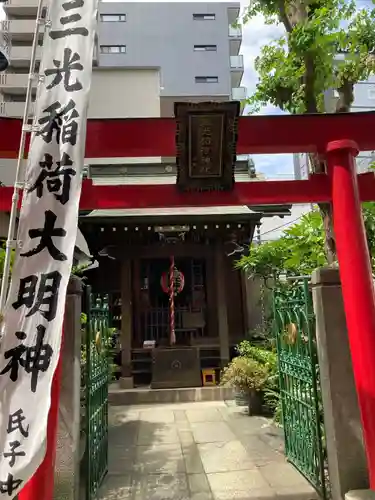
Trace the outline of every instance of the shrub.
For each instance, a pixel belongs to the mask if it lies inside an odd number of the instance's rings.
[[[237,350],[240,355],[254,360],[263,365],[271,372],[277,372],[277,355],[275,351],[252,345],[249,340],[244,340],[237,346]]]
[[[268,376],[268,372],[267,368],[255,360],[244,356],[238,356],[231,361],[228,366],[224,368],[221,379],[221,385],[229,385],[241,391],[248,392],[252,390],[259,391],[263,390],[265,384]]]
[[[278,362],[277,354],[275,350],[253,345],[248,341],[244,340],[237,346],[237,350],[241,357],[245,357],[258,363],[266,369],[267,376],[262,389],[264,393],[264,403],[268,409],[273,415],[274,421],[281,424],[282,418],[281,405],[279,381]]]

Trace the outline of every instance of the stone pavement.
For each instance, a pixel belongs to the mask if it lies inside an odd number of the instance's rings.
[[[267,500],[312,500],[318,498],[311,486],[285,459],[282,453],[283,444],[282,433],[268,419],[261,417],[249,417],[243,408],[236,407],[233,403],[209,402],[166,405],[110,407],[109,450],[109,472],[99,494],[100,500],[244,500],[252,499]]]

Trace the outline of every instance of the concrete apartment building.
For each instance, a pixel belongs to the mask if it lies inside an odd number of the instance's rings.
[[[93,59],[93,74],[89,108],[89,118],[157,117],[173,115],[173,103],[177,100],[192,100],[196,101],[242,99],[246,98],[246,89],[240,86],[243,73],[243,58],[239,53],[242,37],[241,29],[232,26],[239,13],[240,4],[236,2],[196,3],[149,3],[99,2],[97,39]],[[3,4],[7,20],[1,21],[1,28],[9,40],[9,66],[6,72],[0,74],[0,116],[21,117],[24,110],[32,43],[37,9],[37,0],[9,0]],[[14,180],[15,165],[13,160],[0,160],[0,181],[7,185],[12,184]],[[89,165],[124,163],[123,159],[85,159]],[[37,61],[37,71],[41,59],[44,27],[41,25]],[[161,162],[159,158],[147,160],[152,163]]]
[[[363,112],[375,110],[375,76],[371,76],[367,81],[357,83],[354,88],[354,101],[350,112]],[[308,179],[310,169],[308,157],[304,152],[293,156],[294,168],[294,175],[295,179]],[[368,172],[369,164],[375,160],[375,152],[367,151],[369,152],[360,152],[356,160],[357,169],[358,173]],[[336,91],[332,90],[326,92],[325,99],[325,107],[327,112],[334,112],[336,108],[336,104],[338,96]],[[311,208],[309,205],[292,206],[292,214],[289,219],[294,220],[294,215],[300,211],[301,215],[308,212]],[[270,220],[266,220],[266,224],[270,224]]]
[[[101,70],[121,67],[128,68],[149,68],[159,72],[160,104],[160,112],[162,116],[172,115],[174,100],[206,100],[211,97],[217,100],[242,99],[246,97],[245,89],[240,88],[244,67],[243,58],[239,53],[242,38],[241,29],[231,27],[239,15],[239,3],[133,3],[101,2],[99,10],[99,28],[98,32],[99,66]]]
[[[351,110],[353,112],[360,112],[375,111],[375,74],[366,81],[357,83],[354,88],[354,101]],[[375,161],[375,151],[369,151],[367,152],[360,152],[356,159],[357,169],[359,173],[367,172],[370,164]],[[333,99],[338,99],[334,94]]]

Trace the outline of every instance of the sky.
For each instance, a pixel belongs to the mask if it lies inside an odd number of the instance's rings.
[[[244,74],[241,85],[245,86],[248,92],[248,96],[251,96],[255,90],[258,79],[258,75],[254,68],[254,63],[255,59],[260,53],[262,46],[266,45],[271,41],[281,36],[283,32],[282,26],[266,25],[262,17],[258,16],[243,26],[243,37],[241,51],[244,57]],[[267,178],[290,178],[293,174],[293,159],[292,155],[255,155],[253,157],[256,166],[256,170],[265,174]],[[260,114],[281,114],[281,110],[270,105],[260,110]],[[248,1],[241,0],[241,9],[243,9],[248,5]]]

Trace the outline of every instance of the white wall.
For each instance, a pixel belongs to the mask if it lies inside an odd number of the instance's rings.
[[[94,69],[89,100],[88,118],[137,118],[160,117],[160,75],[158,69]],[[159,162],[161,157],[147,159],[137,158],[115,158],[85,158],[85,164],[111,164]]]
[[[160,78],[158,69],[94,69],[93,74],[89,101],[88,118],[113,118],[160,117]]]
[[[89,118],[118,118],[141,117],[160,117],[160,81],[158,69],[100,70],[94,69],[90,94],[88,114]],[[6,185],[13,185],[15,180],[16,166],[16,160],[0,158],[0,181]],[[124,159],[120,158],[95,159],[85,160],[85,163],[99,164],[108,163],[124,163]],[[145,159],[127,159],[126,163],[143,162],[149,162],[154,163],[160,161],[160,157]]]
[[[296,153],[293,155],[294,173],[294,179],[297,180],[304,180],[308,179],[309,175],[309,162],[308,157],[306,153]]]
[[[282,217],[284,218],[274,216],[276,217],[266,217],[262,218],[262,222],[260,230],[261,238],[262,242],[279,239],[283,235],[283,231],[289,227],[299,222],[302,216],[310,211],[311,211],[311,204],[299,204],[297,205],[293,205],[291,209],[291,215]],[[254,241],[256,241],[256,233],[254,236]]]
[[[17,160],[13,159],[6,159],[0,158],[0,180],[4,185],[9,186],[13,185],[15,181],[16,173]],[[26,165],[26,160],[23,160],[21,167],[21,174],[20,176],[22,182],[24,174]]]

